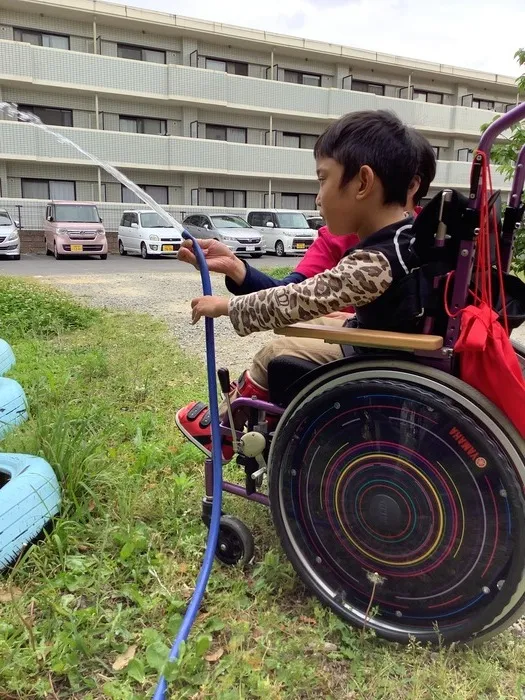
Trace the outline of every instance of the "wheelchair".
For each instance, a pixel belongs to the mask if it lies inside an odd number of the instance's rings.
[[[427,205],[413,224],[414,242],[421,260],[419,295],[413,312],[420,320],[420,334],[366,328],[335,328],[306,323],[280,329],[275,333],[297,337],[313,337],[355,348],[353,355],[323,366],[290,357],[274,358],[269,367],[269,402],[240,397],[232,402],[220,433],[234,442],[237,463],[244,472],[244,484],[223,481],[223,490],[269,507],[284,552],[309,591],[350,625],[368,628],[386,640],[405,643],[412,639],[429,644],[478,643],[505,629],[525,611],[525,442],[510,421],[486,398],[460,379],[454,347],[460,331],[457,313],[469,303],[479,223],[480,155],[474,158],[469,196],[446,188]],[[503,270],[509,273],[514,237],[524,215],[525,146],[519,156],[509,200],[502,217],[498,192],[489,204],[499,214],[493,235],[499,237]],[[223,513],[216,555],[223,564],[245,564],[253,558],[254,544],[250,530],[238,519]],[[477,153],[488,154],[498,134],[525,115],[524,104],[495,121],[483,135]],[[507,274],[508,285],[518,288],[506,312],[514,328],[525,319],[524,284]],[[212,464],[207,459],[202,518],[209,525],[212,501]],[[228,394],[229,372],[218,370],[223,393]],[[514,345],[525,374],[525,347]],[[445,294],[452,313],[443,311]],[[398,303],[406,303],[401,288]]]

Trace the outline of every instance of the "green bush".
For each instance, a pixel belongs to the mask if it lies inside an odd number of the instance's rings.
[[[52,289],[38,283],[20,279],[7,277],[0,277],[0,336],[9,342],[13,342],[20,338],[37,337],[49,337],[67,331],[86,328],[92,324],[99,314],[96,310],[85,307],[71,300],[66,296]]]

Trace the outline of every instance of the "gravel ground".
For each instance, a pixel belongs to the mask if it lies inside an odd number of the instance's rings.
[[[205,360],[205,344],[204,321],[191,325],[190,300],[202,295],[200,277],[195,271],[176,274],[170,272],[97,275],[46,276],[41,281],[70,293],[90,305],[111,309],[149,313],[164,320],[182,348],[201,360]],[[243,338],[238,337],[227,318],[216,319],[216,335],[217,365],[229,367],[232,378],[236,378],[248,365],[254,354],[274,336],[271,332],[259,333]],[[222,276],[214,275],[212,280],[214,293],[218,295],[229,294],[224,286]]]

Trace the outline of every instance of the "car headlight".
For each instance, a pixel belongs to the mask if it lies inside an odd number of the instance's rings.
[[[18,240],[19,236],[18,231],[15,229],[9,233],[7,237],[7,240],[10,241],[14,240]]]
[[[63,228],[58,228],[57,230],[57,234],[65,234],[67,233],[67,229]]]
[[[233,237],[224,236],[222,237],[223,241],[224,241],[237,243],[238,241],[237,239]]]
[[[104,229],[100,228],[102,229],[98,229],[95,231],[96,235],[103,235],[105,233]]]
[[[154,234],[150,234],[149,236],[149,240],[152,241],[158,241],[160,240],[158,235]]]

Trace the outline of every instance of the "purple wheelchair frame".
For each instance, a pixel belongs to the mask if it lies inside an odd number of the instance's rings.
[[[469,197],[474,211],[479,212],[481,200],[481,164],[484,153],[489,163],[491,150],[497,137],[509,127],[525,118],[525,103],[522,103],[492,123],[482,136],[473,162]],[[460,253],[456,266],[452,290],[450,309],[453,315],[464,307],[467,302],[476,250],[476,237],[469,240],[462,240],[459,247]],[[443,346],[439,351],[413,353],[421,364],[429,365],[447,373],[451,373],[454,347],[459,335],[460,329],[459,319],[453,317],[449,319]],[[518,156],[507,208],[519,208],[525,185],[525,146],[523,146]],[[233,401],[231,406],[233,416],[238,409],[250,409],[278,417],[284,413],[284,409],[272,403],[246,398],[240,398]],[[252,493],[244,486],[223,480],[223,491],[269,507],[268,496],[257,491],[255,487]],[[507,272],[510,268],[515,230],[513,226],[511,230],[502,232],[501,255],[503,271]],[[213,466],[210,458],[205,461],[205,493],[204,506],[211,507]],[[221,434],[229,438],[232,433],[227,417],[221,425]],[[525,356],[520,357],[525,364]],[[237,433],[239,440],[242,433]]]

